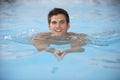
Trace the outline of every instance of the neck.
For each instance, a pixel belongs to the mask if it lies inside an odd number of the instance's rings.
[[[64,36],[69,36],[69,34],[67,33],[63,34],[51,34],[51,36],[61,36],[66,37]]]
[[[60,35],[56,34],[51,34],[51,38],[57,40],[65,40],[70,39],[70,34],[68,33]]]

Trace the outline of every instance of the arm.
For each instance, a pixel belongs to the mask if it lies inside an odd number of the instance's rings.
[[[71,48],[64,50],[66,53],[75,52],[83,52],[85,50],[81,47],[85,45],[87,41],[86,38],[87,35],[85,34],[76,34],[77,39],[75,39],[71,40]]]
[[[38,38],[32,38],[31,41],[34,46],[35,46],[38,51],[42,51],[46,49],[49,45],[48,41],[44,39]]]
[[[31,40],[32,44],[36,47],[38,51],[46,50],[47,51],[53,53],[55,51],[51,48],[47,48],[49,47],[49,41],[47,37],[49,37],[49,34],[51,33],[47,32],[41,32],[43,33],[39,33],[35,36],[31,38]]]
[[[84,48],[80,47],[83,46],[83,43],[79,43],[79,42],[75,41],[71,43],[71,47],[63,51],[65,52],[66,55],[67,53],[73,53],[73,52],[83,52],[84,51]],[[82,45],[81,45],[82,44]]]
[[[65,50],[61,50],[57,52],[57,54],[58,58],[56,59],[60,59],[59,60],[63,58],[66,54],[74,52],[83,52],[84,50],[84,48],[78,47],[72,47],[70,48]]]
[[[69,53],[78,52],[83,52],[84,50],[85,49],[81,47],[84,46],[86,43],[87,42],[86,37],[88,35],[82,34],[77,34],[73,36],[76,36],[76,38],[71,39],[71,47],[65,50],[60,51],[59,55],[61,53],[62,53],[61,56],[61,58],[65,57],[63,56]]]
[[[37,38],[32,38],[32,40],[31,40],[33,45],[37,48],[38,51],[42,51],[45,50],[46,51],[54,54],[59,61],[60,59],[60,54],[59,56],[60,51],[58,50],[53,49],[55,48],[50,48],[49,45],[49,41],[45,39]]]
[[[78,47],[72,47],[63,51],[66,53],[70,53],[75,52],[83,52],[84,50],[84,48]]]

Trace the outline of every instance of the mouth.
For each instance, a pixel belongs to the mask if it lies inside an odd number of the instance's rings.
[[[55,29],[55,32],[62,32],[62,29]]]

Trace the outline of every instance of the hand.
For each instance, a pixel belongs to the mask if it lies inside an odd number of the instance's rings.
[[[65,56],[65,51],[61,50],[60,51],[59,55],[61,60],[62,58],[63,60],[64,54]]]
[[[54,53],[57,59],[60,60],[60,55],[59,57],[60,51],[59,50],[55,50]]]
[[[63,58],[65,54],[65,52],[61,50],[56,50],[54,53],[57,59],[59,60]]]

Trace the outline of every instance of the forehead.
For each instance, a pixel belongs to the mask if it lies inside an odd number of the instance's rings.
[[[66,20],[66,18],[64,14],[59,14],[55,15],[51,17],[51,21],[58,20]]]

